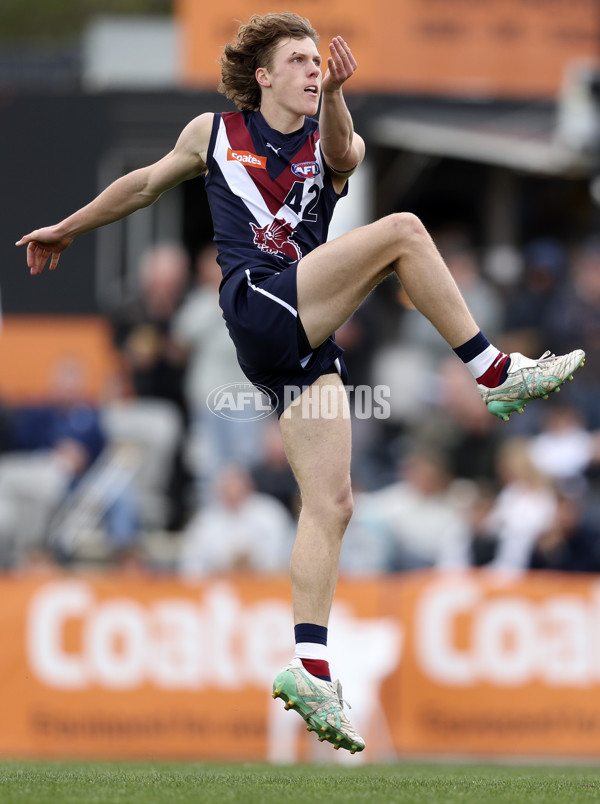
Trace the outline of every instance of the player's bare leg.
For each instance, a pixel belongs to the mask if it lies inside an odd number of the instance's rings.
[[[428,233],[418,218],[409,213],[397,213],[348,233],[318,248],[301,260],[298,270],[298,311],[311,346],[317,346],[350,317],[374,287],[386,276],[395,272],[414,306],[430,320],[451,347],[459,346],[477,333],[478,329],[451,274]]]
[[[418,218],[409,213],[396,213],[324,244],[301,260],[298,269],[298,310],[311,346],[317,346],[348,319],[370,292],[386,276],[395,271],[414,307],[428,318],[451,347],[457,351],[481,335],[452,276],[428,233]],[[582,350],[576,350],[566,355],[557,356],[545,354],[535,361],[516,353],[506,356],[506,366],[503,376],[494,383],[478,382],[478,390],[491,413],[505,420],[515,411],[522,412],[526,402],[532,399],[545,398],[572,377],[573,371],[584,363],[585,355]]]
[[[339,375],[329,374],[321,377],[281,416],[280,422],[286,453],[299,485],[302,503],[297,535],[291,559],[291,571],[294,617],[295,624],[312,623],[323,627],[327,626],[337,580],[339,557],[343,536],[352,513],[352,498],[350,481],[351,427],[347,397]],[[320,740],[327,740],[337,748],[343,747],[353,753],[364,749],[364,743],[345,715],[339,682],[331,682],[312,675],[296,657],[275,679],[273,695],[286,701],[286,708],[294,708],[305,719],[308,729],[316,732]],[[326,397],[337,407],[337,414],[330,419],[331,407],[323,417],[322,402]],[[322,395],[320,390],[328,385],[331,393]],[[305,403],[312,398],[313,404]]]
[[[352,499],[350,475],[351,443],[351,425],[347,397],[338,374],[327,374],[320,377],[307,391],[317,403],[321,399],[320,389],[326,386],[337,388],[338,415],[334,418],[325,418],[316,414],[321,412],[316,407],[303,404],[302,398],[286,409],[279,420],[287,457],[300,488],[302,506],[298,522],[298,530],[291,561],[291,572],[295,623],[311,622],[327,626],[336,583],[339,558],[343,535],[352,513]]]

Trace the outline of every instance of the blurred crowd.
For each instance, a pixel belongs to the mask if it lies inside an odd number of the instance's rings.
[[[336,336],[343,347],[353,387],[385,389],[386,415],[381,418],[358,411],[358,391],[350,392],[354,435],[353,468],[355,511],[342,550],[342,574],[479,567],[516,573],[536,569],[600,573],[600,393],[600,236],[569,245],[550,239],[536,240],[512,256],[511,271],[493,270],[462,232],[439,233],[436,241],[482,330],[499,348],[538,357],[547,349],[559,354],[580,346],[588,357],[574,383],[505,424],[488,414],[468,373],[426,319],[414,310],[395,279],[384,282]],[[86,398],[86,366],[67,355],[55,368],[47,399],[27,406],[0,406],[0,568],[25,570],[94,564],[144,572],[177,572],[188,578],[223,572],[286,572],[300,503],[274,416],[227,419],[216,415],[206,403],[214,389],[244,382],[218,306],[219,269],[213,244],[207,244],[192,261],[179,244],[160,243],[144,254],[139,267],[139,292],[110,317],[120,366],[98,399]]]

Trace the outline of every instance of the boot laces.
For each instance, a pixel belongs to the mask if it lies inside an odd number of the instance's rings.
[[[334,686],[340,705],[343,710],[345,705],[348,709],[352,708],[349,702],[343,698],[342,690],[342,686],[339,680],[335,681]]]
[[[546,363],[554,359],[555,359],[556,356],[548,350],[546,350],[538,360],[537,362],[539,363],[544,362]]]

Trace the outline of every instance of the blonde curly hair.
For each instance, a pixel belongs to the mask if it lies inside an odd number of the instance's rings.
[[[261,100],[261,90],[255,78],[256,70],[260,67],[271,68],[273,52],[278,43],[283,39],[312,39],[315,45],[319,45],[319,38],[310,21],[291,12],[281,13],[270,13],[263,16],[253,15],[247,24],[241,25],[235,38],[225,46],[220,60],[221,72],[220,92],[233,101],[240,111],[255,111],[259,109]]]

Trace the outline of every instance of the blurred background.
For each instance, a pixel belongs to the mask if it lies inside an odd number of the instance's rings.
[[[499,348],[533,356],[583,347],[588,359],[572,386],[505,425],[488,415],[468,374],[427,321],[411,308],[396,281],[386,280],[338,333],[354,387],[389,386],[390,415],[380,419],[355,412],[353,469],[356,512],[343,549],[338,623],[372,656],[356,679],[417,701],[412,709],[387,714],[388,728],[377,740],[372,759],[428,750],[503,753],[591,755],[600,750],[600,711],[590,714],[579,697],[598,687],[600,656],[585,645],[597,640],[600,558],[599,464],[600,386],[600,3],[516,0],[477,4],[464,0],[373,0],[367,13],[359,2],[297,0],[290,9],[311,19],[325,48],[332,35],[343,34],[360,64],[345,93],[357,130],[367,142],[367,157],[333,219],[332,237],[394,211],[413,211],[430,230],[482,329]],[[62,257],[57,271],[32,278],[14,241],[31,230],[61,220],[122,174],[154,161],[171,149],[185,123],[202,112],[232,109],[217,91],[220,49],[251,14],[282,10],[266,3],[235,0],[222,9],[192,0],[5,0],[0,7],[0,152],[2,156],[0,266],[0,560],[4,585],[25,584],[4,626],[23,650],[39,686],[27,687],[9,660],[2,671],[7,700],[15,683],[23,704],[0,744],[3,753],[184,755],[194,734],[199,756],[230,756],[228,738],[205,745],[199,725],[212,690],[227,690],[226,671],[206,676],[202,657],[171,659],[174,683],[143,675],[149,656],[170,650],[147,636],[144,655],[135,652],[137,620],[127,620],[127,606],[105,632],[90,599],[127,598],[141,608],[155,595],[202,596],[203,612],[191,615],[189,636],[173,648],[174,656],[192,642],[215,645],[199,625],[220,593],[227,611],[255,612],[245,584],[251,575],[282,600],[299,501],[274,419],[223,421],[205,405],[213,388],[243,381],[216,302],[219,279],[203,179],[185,182],[130,218],[78,239]],[[43,706],[48,690],[103,690],[106,709],[122,707],[121,693],[150,685],[159,698],[140,700],[131,717],[151,716],[158,699],[168,708],[194,690],[198,719],[133,733],[102,720],[92,739],[91,720],[66,726]],[[239,756],[294,760],[311,754],[262,702],[260,731],[245,736]],[[113,660],[114,675],[77,674],[73,656],[88,643]],[[44,592],[57,615],[31,637],[38,597]],[[363,725],[385,717],[378,696],[362,697]],[[511,715],[488,714],[492,692],[519,704]],[[89,639],[64,624],[94,611]],[[287,662],[287,617],[283,630],[271,655]],[[460,717],[446,708],[458,688],[466,695]],[[248,685],[270,683],[272,657]],[[443,601],[456,601],[456,621],[448,619]],[[457,570],[471,580],[454,587]]]

